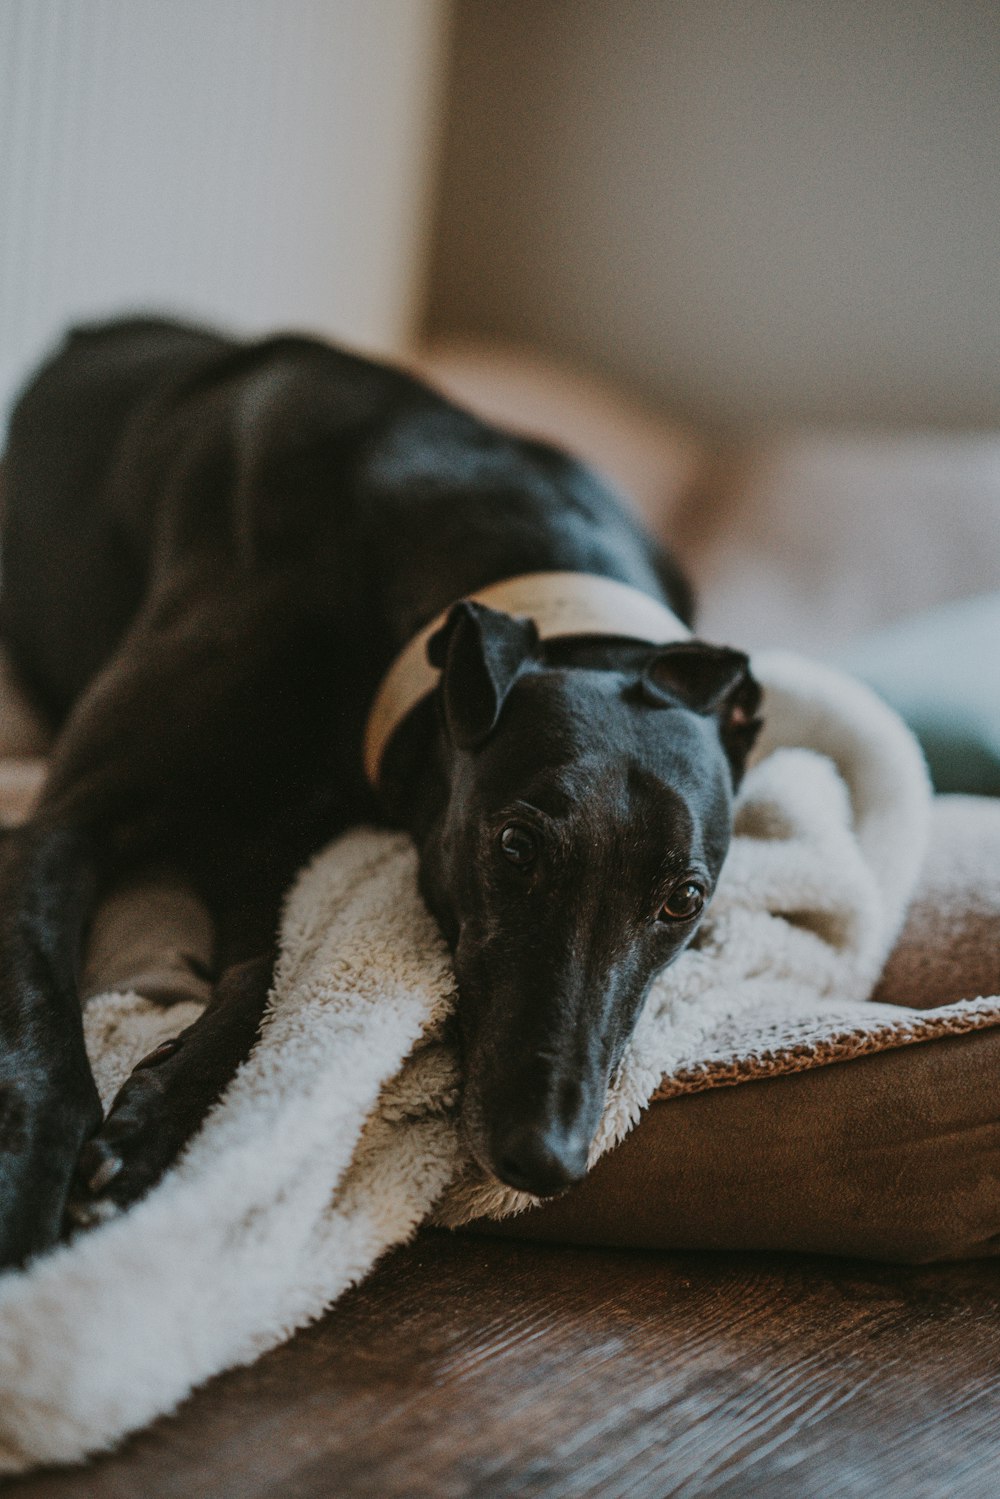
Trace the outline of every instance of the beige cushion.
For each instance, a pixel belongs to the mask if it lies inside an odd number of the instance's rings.
[[[935,799],[931,841],[917,891],[909,909],[905,927],[887,964],[873,998],[884,1003],[930,1008],[964,998],[1000,995],[1000,799],[944,795]]]
[[[900,618],[958,598],[996,591],[1000,570],[1000,435],[946,434],[855,435],[804,431],[737,446],[732,457],[704,474],[695,500],[678,519],[670,537],[693,576],[700,597],[699,630],[707,637],[750,649],[789,644],[804,652],[830,657],[847,642]]]

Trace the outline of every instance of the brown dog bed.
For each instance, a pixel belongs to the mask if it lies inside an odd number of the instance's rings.
[[[954,796],[936,798],[929,850],[908,921],[874,997],[883,1004],[930,1010],[925,1026],[861,1028],[822,1048],[787,1048],[743,1066],[718,1066],[669,1084],[669,1096],[656,1098],[633,1133],[563,1198],[482,1230],[516,1236],[662,1249],[796,1249],[918,1262],[995,1254],[1000,1246],[1000,1125],[996,1080],[1000,1062],[1000,1002],[949,1015],[948,1005],[1000,991],[1000,801]],[[212,932],[200,904],[174,884],[152,876],[109,898],[94,925],[84,977],[84,993],[133,989],[163,1003],[206,998]],[[40,781],[45,734],[0,664],[0,817],[13,822],[24,814]]]
[[[926,1026],[861,1028],[822,1048],[791,1047],[742,1066],[721,1066],[669,1083],[669,1094],[655,1100],[633,1133],[597,1164],[586,1180],[563,1198],[501,1223],[482,1223],[482,1231],[530,1238],[661,1249],[793,1249],[915,1262],[993,1255],[1000,1249],[1000,1118],[996,1081],[1000,1068],[1000,1000],[973,1013],[948,1009],[959,1001],[1000,993],[1000,802],[983,798],[939,797],[935,803],[930,847],[908,921],[874,997],[883,1004],[928,1009]],[[133,988],[163,1002],[206,998],[211,933],[201,906],[177,886],[152,878],[109,899],[95,925],[85,977],[86,992]]]

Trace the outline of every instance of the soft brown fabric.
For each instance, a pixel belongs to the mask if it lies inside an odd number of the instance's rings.
[[[950,1003],[956,999],[1000,994],[1000,800],[961,796],[940,796],[935,799],[930,842],[919,884],[903,931],[873,998],[884,1003],[926,1008]]]
[[[83,1000],[103,992],[134,992],[165,1006],[189,999],[204,1005],[210,999],[214,933],[207,909],[189,888],[168,874],[150,873],[136,878],[109,894],[103,901],[92,926],[80,987]]]
[[[479,1224],[477,1230],[530,1238],[663,1249],[739,1249],[800,1250],[914,1262],[996,1255],[1000,1249],[1000,1031],[996,1030],[906,1048],[812,1071],[655,1103],[635,1131],[563,1199],[499,1224]]]

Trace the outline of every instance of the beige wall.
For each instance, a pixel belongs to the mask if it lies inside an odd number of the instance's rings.
[[[995,425],[1000,415],[1000,5],[994,0],[457,0],[450,110],[428,322],[431,331],[481,331],[527,340],[613,373],[682,414],[728,425],[787,417]]]
[[[436,132],[445,0],[0,0],[0,408],[43,348],[69,321],[136,307],[166,308],[252,330],[294,323],[379,350],[398,351],[408,342],[418,299]]]

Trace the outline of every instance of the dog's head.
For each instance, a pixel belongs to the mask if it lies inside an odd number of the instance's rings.
[[[533,624],[469,601],[455,605],[427,652],[441,673],[437,692],[445,787],[420,838],[422,891],[454,950],[465,1077],[462,1123],[469,1147],[482,1166],[513,1186],[544,1197],[582,1177],[611,1076],[637,1020],[651,979],[690,943],[715,887],[730,840],[732,797],[759,725],[760,692],[741,653],[692,641],[660,648],[625,642],[541,644]]]

